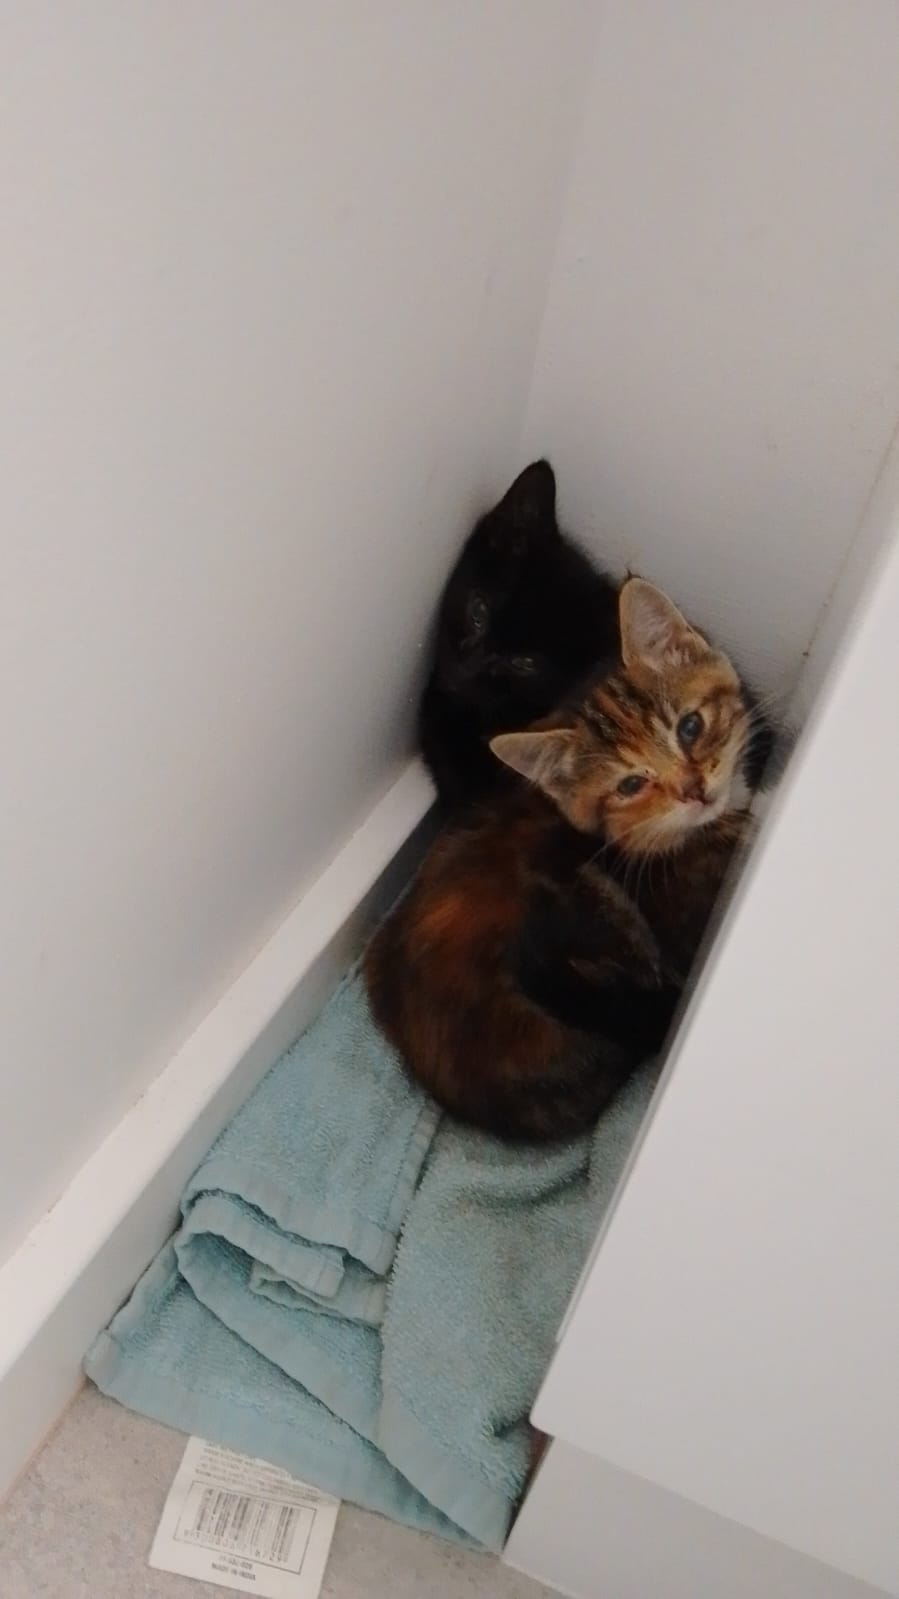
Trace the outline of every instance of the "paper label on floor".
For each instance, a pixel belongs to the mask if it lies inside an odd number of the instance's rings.
[[[165,1505],[150,1555],[151,1567],[270,1599],[317,1599],[322,1584],[340,1501],[264,1462],[191,1437]]]

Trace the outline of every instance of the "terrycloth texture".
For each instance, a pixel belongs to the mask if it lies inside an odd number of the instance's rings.
[[[566,1307],[632,1148],[659,1076],[655,1065],[635,1075],[604,1113],[593,1136],[549,1151],[515,1149],[445,1120],[439,1131],[401,1241],[391,1282],[383,1331],[380,1440],[389,1460],[428,1498],[487,1548],[500,1548],[529,1470],[532,1440],[528,1417],[546,1370]]]
[[[86,1361],[86,1372],[101,1390],[135,1410],[171,1426],[281,1466],[322,1489],[421,1530],[453,1538],[458,1534],[385,1460],[383,1455],[280,1369],[229,1330],[197,1300],[179,1273],[172,1244],[167,1244],[140,1281],[130,1300],[95,1342]]]
[[[376,1326],[382,1319],[386,1286],[400,1231],[439,1117],[435,1105],[398,1069],[395,1057],[371,1018],[360,972],[351,971],[316,1021],[279,1060],[215,1144],[188,1185],[181,1205],[185,1221],[178,1242],[180,1268],[187,1277],[193,1241],[222,1238],[249,1256],[252,1292],[287,1306],[316,1309]]]
[[[412,1193],[436,1123],[436,1111],[410,1085],[371,1022],[358,976],[347,980],[316,1023],[274,1068],[204,1161],[184,1196],[184,1223],[89,1355],[87,1372],[104,1391],[161,1420],[273,1461],[331,1491],[420,1528],[500,1548],[527,1472],[530,1438],[526,1421],[570,1292],[648,1103],[656,1074],[637,1075],[602,1119],[594,1138],[548,1151],[521,1151],[445,1120],[436,1132],[418,1193]],[[383,1319],[384,1275],[396,1250]]]

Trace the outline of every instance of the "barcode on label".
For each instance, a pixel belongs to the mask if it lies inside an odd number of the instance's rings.
[[[246,1559],[293,1572],[300,1570],[315,1514],[314,1510],[248,1494],[223,1490],[195,1481],[187,1494],[175,1536],[180,1541],[241,1556]]]
[[[319,1599],[340,1502],[317,1487],[301,1482],[279,1467],[193,1436],[188,1442],[162,1514],[150,1554],[151,1567],[265,1599]]]

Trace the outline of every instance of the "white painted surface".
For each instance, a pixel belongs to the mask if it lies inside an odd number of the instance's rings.
[[[557,1440],[550,1446],[504,1550],[504,1561],[577,1599],[877,1599],[879,1591],[630,1474],[619,1471],[596,1457]]]
[[[412,866],[419,827],[433,800],[433,787],[417,760],[407,769],[162,1072],[85,1164],[57,1202],[0,1270],[0,1495],[24,1465],[79,1384],[82,1356],[173,1228],[183,1186],[207,1148],[279,1054],[314,1016],[360,949],[367,932],[398,891]]]
[[[659,1102],[571,1317],[535,1412],[538,1425],[586,1451],[891,1593],[899,1593],[899,1252],[895,1246],[899,1206],[896,942],[899,899],[899,751],[894,734],[899,652],[899,505],[874,499],[882,547],[856,612],[680,1030]]]
[[[897,425],[888,455],[875,485],[859,530],[849,549],[837,583],[820,618],[799,680],[791,709],[791,716],[797,725],[802,724],[820,692],[842,640],[849,633],[881,553],[885,527],[889,525],[895,507],[899,505],[899,425]]]
[[[5,1472],[70,1393],[82,1349],[162,1238],[186,1170],[346,957],[340,936],[271,1032],[242,1009],[247,963],[397,772],[406,749],[420,649],[439,582],[461,531],[533,448],[553,454],[571,522],[614,562],[641,564],[741,651],[766,683],[792,672],[843,559],[899,405],[898,8],[889,0],[605,1],[594,70],[590,0],[458,0],[454,5],[138,0],[126,7],[16,0],[0,13],[3,250],[0,319],[4,365],[0,618],[0,1015],[0,1259],[65,1191],[2,1271]],[[689,1030],[683,1056],[542,1402],[567,1437],[760,1529],[862,1571],[891,1558],[883,1515],[895,1303],[876,1205],[897,1199],[877,1160],[887,1141],[894,1017],[884,982],[896,861],[877,813],[895,815],[893,748],[869,726],[899,662],[878,612],[878,676],[852,655],[827,720],[807,745]],[[854,936],[835,946],[822,897],[829,874]],[[833,848],[861,813],[869,871]],[[547,303],[566,178],[585,93],[588,101]],[[852,982],[865,999],[849,1021],[838,996]],[[520,427],[545,305],[523,451]],[[292,941],[280,978],[298,976]]]
[[[734,647],[767,689],[791,679],[843,559],[899,413],[899,7],[891,0],[604,0],[596,64],[568,200],[529,408],[526,447],[549,452],[560,471],[562,511],[593,548],[658,580]]]
[[[0,1258],[12,1248],[171,1056],[390,782],[407,751],[420,652],[449,555],[468,522],[519,464],[517,445],[593,27],[593,6],[580,0],[459,0],[453,4],[207,0],[82,1],[10,0],[0,9],[2,214],[0,341],[3,350],[0,632],[0,1016]]]

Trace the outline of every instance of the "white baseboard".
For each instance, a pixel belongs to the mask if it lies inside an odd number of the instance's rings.
[[[433,801],[433,788],[420,762],[412,762],[266,945],[149,1088],[85,1164],[59,1200],[0,1270],[0,1492],[5,1492],[65,1408],[81,1381],[81,1358],[175,1225],[180,1192],[205,1150],[280,1053],[312,1019],[362,945],[366,932],[400,887],[420,844],[415,836]]]

